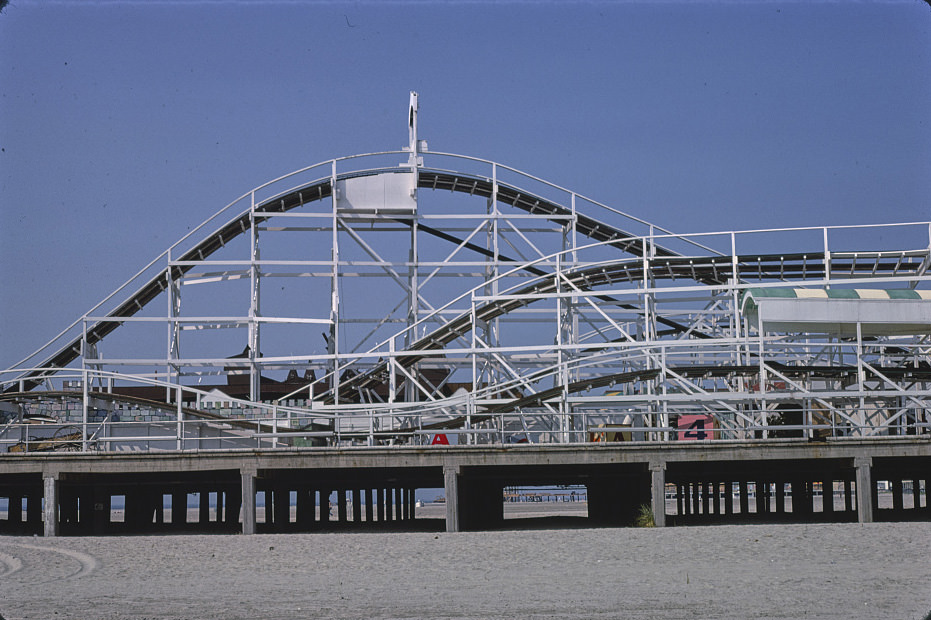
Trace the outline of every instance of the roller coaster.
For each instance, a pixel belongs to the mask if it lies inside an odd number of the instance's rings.
[[[431,151],[417,135],[417,95],[411,94],[408,148],[333,159],[293,172],[247,192],[195,228],[33,354],[0,374],[0,451],[28,451],[30,443],[52,451],[61,428],[80,428],[62,445],[87,451],[317,446],[548,443],[805,438],[815,440],[929,434],[931,395],[931,222],[690,233],[678,233],[495,161]]]

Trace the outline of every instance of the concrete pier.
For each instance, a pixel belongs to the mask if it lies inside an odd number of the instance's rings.
[[[255,470],[245,469],[241,471],[242,501],[242,534],[252,534],[256,533],[256,513],[255,490]],[[179,501],[179,509],[182,507]]]
[[[665,478],[665,464],[655,462],[650,464],[651,478],[651,506],[655,527],[664,527],[666,519]]]
[[[459,512],[459,494],[458,477],[460,472],[458,466],[444,466],[444,483],[446,507],[446,532],[458,532],[460,529]]]
[[[282,532],[443,529],[449,532],[520,527],[520,520],[505,520],[503,489],[524,486],[585,486],[588,515],[569,518],[587,526],[629,526],[644,507],[652,511],[656,526],[723,523],[826,522],[931,519],[927,496],[931,470],[931,443],[925,438],[885,438],[812,443],[805,441],[638,444],[539,446],[452,446],[413,448],[322,448],[264,451],[206,451],[195,453],[28,454],[0,455],[0,534],[87,535],[187,532]],[[445,496],[445,519],[419,519],[414,497],[420,488]]]
[[[859,491],[868,488],[873,491],[871,468],[871,457],[861,456],[854,459],[854,466],[856,470],[856,483],[858,491],[857,496],[857,509],[860,523],[869,523],[873,522],[873,507],[874,503],[872,493],[864,493]]]
[[[59,531],[59,522],[57,517],[58,495],[58,481],[56,476],[45,476],[43,479],[43,490],[44,500],[43,509],[44,535],[47,537],[57,536]]]

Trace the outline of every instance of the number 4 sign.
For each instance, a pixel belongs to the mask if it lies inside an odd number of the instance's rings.
[[[714,438],[714,422],[713,417],[709,414],[687,414],[689,415],[679,415],[677,427],[679,429],[678,436],[678,440],[701,440]]]

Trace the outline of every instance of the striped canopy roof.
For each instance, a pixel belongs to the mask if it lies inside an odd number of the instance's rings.
[[[870,289],[810,288],[762,287],[746,289],[742,294],[740,307],[744,311],[755,308],[757,299],[766,298],[801,299],[816,299],[823,300],[827,299],[886,300],[931,300],[931,290],[895,289]]]

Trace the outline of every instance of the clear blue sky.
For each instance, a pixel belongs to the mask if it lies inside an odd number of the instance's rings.
[[[420,132],[433,149],[478,156],[509,164],[678,231],[931,220],[931,8],[920,0],[893,2],[508,2],[114,1],[12,1],[0,15],[0,369],[32,352],[203,219],[252,187],[297,168],[336,156],[398,148],[405,145],[408,90],[420,92]]]

